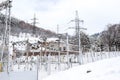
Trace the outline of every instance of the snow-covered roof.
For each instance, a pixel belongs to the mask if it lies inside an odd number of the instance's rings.
[[[49,42],[54,41],[55,43],[57,39],[58,41],[58,38],[48,38],[47,41]]]
[[[36,43],[41,40],[39,38],[31,37],[33,36],[29,37],[20,37],[14,36],[10,36],[10,41],[15,42],[23,41],[27,41],[27,39],[29,43]]]
[[[41,48],[37,48],[39,49],[31,49],[30,52],[40,52],[41,50]],[[43,52],[45,49],[46,48],[42,48]]]

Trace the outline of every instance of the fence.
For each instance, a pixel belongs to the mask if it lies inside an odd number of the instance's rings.
[[[75,55],[74,54],[67,56],[67,55],[59,55],[61,56],[56,55],[42,56],[31,56],[27,58],[26,56],[21,56],[23,57],[18,58],[13,61],[9,63],[9,69],[13,74],[13,72],[17,72],[20,73],[22,71],[27,72],[25,71],[30,71],[36,73],[38,73],[35,71],[38,71],[41,75],[41,77],[44,77],[45,75],[49,75],[56,72],[63,70],[65,70],[74,66],[78,66],[79,65],[78,62],[78,55]],[[82,54],[81,59],[81,63],[84,64],[90,63],[93,62],[104,59],[109,58],[120,56],[120,52],[90,52]],[[8,67],[7,62],[4,62],[0,64],[0,67],[3,71],[7,71]],[[1,67],[1,66],[4,66],[3,70]],[[70,58],[68,59],[67,57],[68,57]]]

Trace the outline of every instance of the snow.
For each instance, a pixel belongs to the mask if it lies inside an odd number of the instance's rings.
[[[63,62],[67,62],[67,56],[60,56],[60,61],[64,63],[62,63],[58,64],[58,56],[50,56],[48,61],[45,62],[40,64],[39,77],[38,75],[39,80],[120,80],[120,57],[114,58],[110,58],[113,57],[120,56],[120,52],[90,52],[85,54],[83,54],[81,59],[82,65],[78,66],[78,63],[72,63],[69,65],[71,66],[68,70],[68,65],[65,63]],[[9,75],[5,72],[0,72],[0,80],[37,80],[37,69],[36,71],[37,65],[37,57],[28,57],[28,63],[20,63],[26,61],[26,57],[24,56],[21,57],[16,59],[16,60],[18,63],[19,64],[15,63],[13,67],[14,68],[13,71],[10,72]],[[27,35],[26,37],[26,35],[21,33],[20,37],[11,36],[10,38],[10,42],[24,41],[29,40],[30,43],[35,43],[40,40],[38,36],[38,38],[33,37],[35,36]],[[74,55],[69,55],[69,58],[71,58],[73,62],[75,62],[77,61],[77,57]],[[56,38],[48,38],[47,41],[55,41],[58,39]],[[22,49],[20,50],[25,49],[25,45],[21,46],[18,45],[17,48]],[[10,46],[10,53],[12,53],[12,46]],[[30,68],[32,67],[32,69],[30,72]],[[34,62],[31,64],[32,60]],[[60,70],[59,68],[60,66]],[[31,59],[32,58],[34,59]]]
[[[8,76],[7,72],[1,72],[0,75],[0,80],[37,80],[37,78],[36,73],[38,72],[32,71],[26,71],[22,72],[10,72]],[[9,78],[9,76],[10,76],[10,77]]]
[[[39,65],[41,66],[39,72],[39,80],[119,80],[120,78],[120,57],[118,57],[115,56],[119,56],[118,55],[117,53],[120,53],[118,52],[114,53],[112,52],[108,52],[111,54],[107,56],[105,56],[109,53],[105,52],[107,53],[101,56],[99,56],[95,54],[94,56],[97,56],[92,59],[90,58],[91,56],[91,54],[88,54],[86,58],[84,54],[83,58],[84,64],[83,64],[79,66],[77,65],[79,64],[72,64],[72,67],[74,68],[69,68],[68,70],[67,66],[68,68],[67,64],[62,63],[60,64],[61,72],[58,68],[58,64],[57,63],[53,64],[48,64],[52,66],[49,66],[50,69],[51,67],[50,74],[48,69],[48,71],[45,69],[47,69],[47,65],[45,64]],[[36,64],[37,63],[32,64],[33,68],[30,72],[30,70],[29,68],[31,67],[29,63],[23,64],[24,63],[20,64],[16,64],[12,67],[14,67],[14,70],[9,73],[9,75],[6,74],[8,73],[2,72],[0,74],[0,80],[28,80],[26,79],[31,80],[37,80],[37,73],[36,68]],[[18,62],[22,60],[25,60],[25,56],[21,57],[17,59]],[[37,58],[37,56],[35,57],[31,56],[35,59],[33,59],[36,63]],[[52,59],[55,59],[58,57],[55,58],[55,56],[51,56]],[[30,56],[28,59],[28,63],[30,60]],[[114,57],[115,57],[117,58],[111,58]],[[25,65],[26,67],[24,70]],[[106,57],[107,59],[104,58]],[[97,62],[92,62],[95,61]],[[20,68],[17,67],[19,66]],[[71,57],[73,57],[72,55]],[[105,60],[102,60],[103,59]]]
[[[120,80],[120,57],[115,58],[107,59],[106,59],[99,61],[91,63],[90,63],[83,65],[71,68],[71,69],[64,71],[58,72],[57,74],[53,74],[43,79],[44,80]],[[87,71],[90,71],[88,74]]]
[[[38,72],[32,71],[26,71],[22,72],[13,72],[9,75],[13,77],[10,77],[10,80],[37,80],[37,78],[36,73]]]
[[[9,75],[8,77],[7,73],[3,72],[0,72],[0,80],[9,80]]]
[[[12,68],[13,71],[10,71],[9,75],[5,72],[1,72],[0,75],[0,80],[37,80],[37,69],[38,61],[37,59],[39,58],[44,60],[45,58],[45,62],[39,64],[38,80],[120,80],[120,62],[120,57],[116,57],[119,56],[120,56],[120,52],[118,51],[119,52],[114,51],[116,52],[90,52],[83,55],[82,56],[82,65],[79,65],[78,67],[78,63],[70,63],[70,68],[68,67],[67,60],[67,56],[65,55],[61,55],[60,58],[61,63],[59,65],[58,56],[50,56],[50,54],[47,58],[47,56],[38,57],[40,56],[34,56],[28,57],[27,62],[26,60],[26,56],[22,56],[18,58],[14,61],[14,63],[11,62],[13,65]],[[69,58],[73,59],[70,61],[76,62],[77,57],[74,55],[69,55]],[[117,58],[112,58],[115,57]]]
[[[49,42],[54,41],[55,43],[57,39],[58,41],[58,38],[48,38],[47,41]]]

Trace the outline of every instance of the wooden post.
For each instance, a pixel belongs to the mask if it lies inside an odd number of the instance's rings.
[[[0,62],[0,72],[4,71],[2,69],[2,62]]]

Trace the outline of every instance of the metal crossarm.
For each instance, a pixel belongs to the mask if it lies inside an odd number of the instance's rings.
[[[5,1],[1,3],[0,4],[0,11],[1,11],[7,8],[7,7],[11,7],[11,4],[9,4],[13,1],[9,0],[6,0],[8,1]]]

